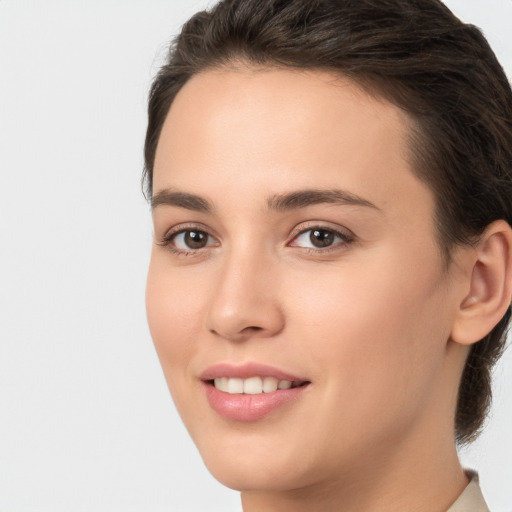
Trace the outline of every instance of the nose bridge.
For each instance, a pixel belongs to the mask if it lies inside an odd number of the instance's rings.
[[[237,340],[256,335],[262,337],[268,337],[280,331],[283,325],[283,314],[279,303],[278,292],[278,281],[275,270],[276,264],[272,257],[261,250],[256,249],[255,244],[245,241],[232,246],[220,259],[218,273],[218,277],[215,289],[211,290],[211,297],[206,322],[208,330],[224,338]]]

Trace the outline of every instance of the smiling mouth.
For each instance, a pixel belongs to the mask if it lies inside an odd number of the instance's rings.
[[[256,376],[244,379],[240,378],[219,377],[206,382],[213,386],[218,390],[230,394],[242,394],[255,395],[265,393],[270,393],[309,385],[309,381],[301,381],[279,380],[274,377],[262,377]]]

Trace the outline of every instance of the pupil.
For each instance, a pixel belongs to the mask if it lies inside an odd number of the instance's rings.
[[[207,242],[207,234],[203,232],[199,231],[187,231],[185,235],[185,242],[187,246],[193,249],[197,249],[205,247]]]
[[[327,231],[313,230],[310,235],[310,239],[313,245],[317,247],[327,247],[333,244],[334,238],[334,233]]]

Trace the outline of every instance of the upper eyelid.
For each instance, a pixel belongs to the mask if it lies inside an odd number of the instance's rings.
[[[315,229],[323,230],[327,231],[331,231],[345,237],[351,238],[355,238],[355,234],[349,229],[345,227],[337,225],[337,226],[332,225],[331,223],[319,221],[308,221],[308,222],[297,225],[292,231],[290,236],[292,240],[298,236],[308,231]]]
[[[349,234],[344,232],[343,230],[339,230],[331,228],[327,228],[320,226],[315,226],[307,228],[306,228],[300,231],[292,237],[294,239],[311,231],[322,231],[331,232],[335,234],[344,238],[349,238],[350,236]]]
[[[171,227],[165,231],[161,238],[163,240],[167,240],[176,235],[185,231],[192,231],[194,230],[204,232],[210,236],[218,240],[219,236],[210,228],[200,223],[194,222],[189,223],[182,223]]]

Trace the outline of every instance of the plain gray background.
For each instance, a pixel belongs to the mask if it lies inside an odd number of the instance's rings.
[[[144,306],[145,276],[151,241],[150,214],[140,189],[147,90],[171,36],[192,13],[209,4],[204,1],[176,0],[0,0],[0,512],[233,512],[241,510],[237,493],[224,489],[206,472],[171,403],[146,325]],[[512,511],[512,354],[510,349],[496,371],[495,406],[485,435],[462,456],[466,465],[478,469],[489,504],[494,512]],[[452,0],[447,2],[459,16],[482,27],[508,72],[512,77],[512,0]]]

